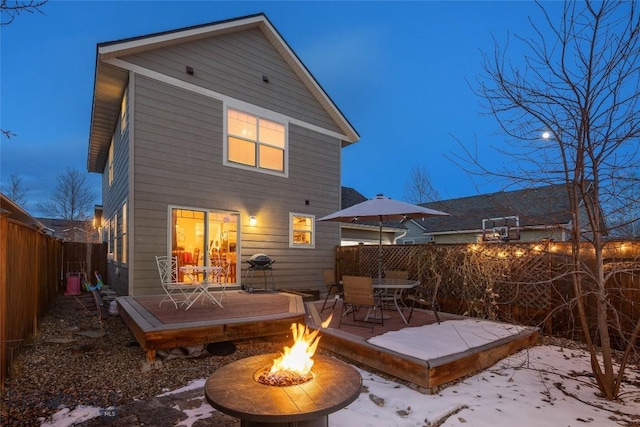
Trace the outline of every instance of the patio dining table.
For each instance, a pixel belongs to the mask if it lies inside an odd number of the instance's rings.
[[[381,278],[372,278],[372,286],[374,290],[385,290],[392,291],[393,301],[395,307],[405,324],[409,324],[402,311],[402,307],[407,308],[402,301],[402,295],[404,290],[416,288],[421,283],[417,280],[405,279]]]
[[[193,305],[197,299],[203,295],[215,304],[222,308],[223,306],[221,301],[224,296],[226,286],[226,282],[219,280],[224,267],[216,266],[202,266],[190,265],[180,267],[181,272],[182,272],[190,278],[192,282],[198,284],[198,292],[194,299],[190,302],[189,306]],[[213,287],[219,287],[222,292],[220,298],[216,298],[210,291]]]

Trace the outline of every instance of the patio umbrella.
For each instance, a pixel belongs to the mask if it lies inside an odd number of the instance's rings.
[[[328,215],[318,219],[318,221],[335,221],[344,222],[375,221],[379,221],[379,242],[378,265],[378,277],[382,278],[382,223],[388,221],[400,221],[410,219],[416,219],[434,216],[448,216],[448,213],[391,199],[379,194],[374,199],[370,199]]]

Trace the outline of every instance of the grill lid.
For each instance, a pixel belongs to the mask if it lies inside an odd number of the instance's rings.
[[[265,254],[261,253],[257,253],[257,254],[252,255],[247,262],[252,266],[258,266],[262,267],[270,265],[274,262],[276,261],[272,259],[272,258]]]

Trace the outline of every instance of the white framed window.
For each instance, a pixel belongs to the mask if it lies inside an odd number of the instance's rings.
[[[256,115],[231,108],[227,108],[226,130],[227,134],[225,150],[225,164],[277,174],[286,175],[287,153],[287,128],[285,124]]]
[[[290,227],[289,240],[289,247],[315,248],[315,216],[311,215],[294,213],[290,213],[289,218]]]
[[[121,256],[121,263],[125,265],[127,264],[128,253],[127,252],[127,202],[125,201],[122,206],[122,210],[121,233],[121,243],[122,247]]]
[[[120,123],[120,132],[122,135],[126,131],[128,123],[127,122],[127,109],[128,91],[126,88],[121,102]]]
[[[118,218],[118,214],[117,211],[114,215],[113,220],[113,233],[112,233],[114,241],[113,244],[113,262],[117,262],[119,258],[118,257],[118,223],[117,216]]]
[[[109,148],[108,157],[108,185],[111,186],[113,182],[114,176],[114,141],[112,138],[111,143]]]
[[[107,231],[107,256],[109,261],[113,261],[113,246],[114,248],[113,242],[114,244],[113,238],[114,234],[113,233],[113,219],[108,220],[108,226],[106,227]]]

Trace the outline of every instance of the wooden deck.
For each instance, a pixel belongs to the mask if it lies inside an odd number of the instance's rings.
[[[367,339],[387,332],[436,323],[435,317],[431,311],[416,309],[409,325],[404,324],[396,310],[385,310],[384,325],[376,324],[373,329],[367,325],[351,323],[351,317],[344,317],[339,328],[341,303],[319,314],[322,301],[303,302],[303,297],[299,294],[283,292],[248,292],[236,290],[228,291],[221,308],[207,301],[203,304],[197,302],[187,311],[175,308],[171,302],[165,302],[162,307],[158,307],[161,296],[131,297],[118,297],[119,313],[146,353],[148,361],[154,361],[156,350],[210,343],[289,334],[292,323],[305,323],[312,328],[317,328],[333,311],[334,317],[328,328],[321,330],[320,347],[325,351],[338,355],[360,366],[376,370],[412,383],[422,392],[431,392],[448,383],[491,366],[501,359],[536,343],[538,334],[537,328],[529,328],[517,335],[496,340],[480,347],[430,360],[422,360],[370,344]],[[442,321],[460,319],[465,317],[439,312]]]
[[[198,301],[188,310],[176,309],[170,301],[166,301],[159,307],[162,296],[126,296],[117,298],[119,313],[147,355],[147,360],[153,363],[157,350],[211,343],[286,334],[290,332],[291,323],[305,323],[305,311],[302,296],[287,293],[273,292],[263,292],[227,291],[222,302],[224,309],[214,305],[208,300],[203,303]]]
[[[419,391],[427,393],[435,392],[439,387],[468,375],[478,372],[493,365],[500,360],[522,349],[535,345],[538,337],[538,328],[529,328],[514,336],[496,340],[480,347],[430,360],[423,360],[370,344],[367,340],[390,331],[395,331],[408,327],[414,327],[437,323],[435,316],[430,310],[415,309],[409,325],[403,322],[396,310],[385,310],[384,325],[375,324],[373,330],[370,326],[359,323],[354,324],[350,316],[344,317],[339,328],[339,318],[342,308],[339,301],[333,312],[334,316],[328,328],[321,330],[320,347],[361,365],[407,381],[415,385]],[[319,313],[322,302],[308,303],[308,325],[315,328],[332,313],[332,309],[325,309],[324,313]],[[466,317],[439,312],[441,321],[463,319]]]

